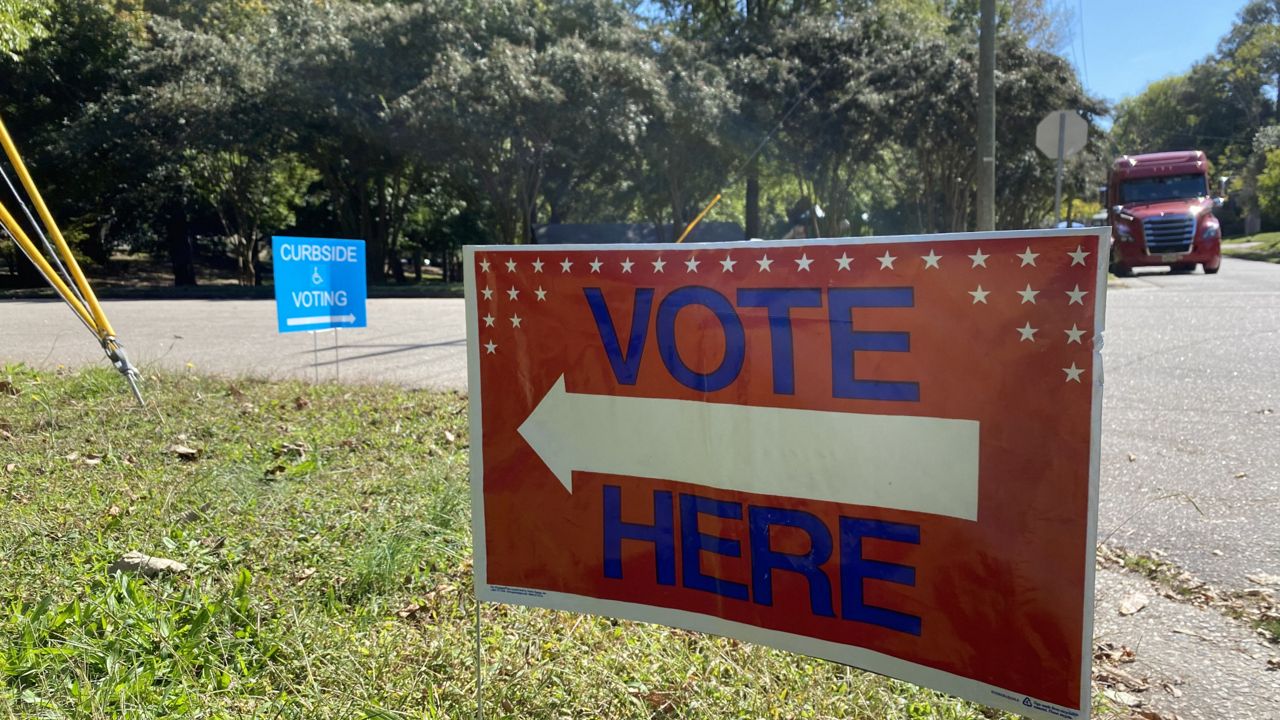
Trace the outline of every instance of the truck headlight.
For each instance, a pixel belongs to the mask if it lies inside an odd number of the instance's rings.
[[[1127,225],[1119,223],[1114,225],[1114,230],[1118,240],[1124,242],[1129,242],[1133,240],[1131,232]]]
[[[1220,237],[1220,225],[1207,225],[1202,229],[1201,238],[1204,240],[1213,240]]]

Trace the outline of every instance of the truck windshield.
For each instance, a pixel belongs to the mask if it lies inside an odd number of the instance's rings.
[[[1121,185],[1121,203],[1126,204],[1201,197],[1207,195],[1207,183],[1204,175],[1198,174],[1179,175],[1143,178],[1127,181]]]

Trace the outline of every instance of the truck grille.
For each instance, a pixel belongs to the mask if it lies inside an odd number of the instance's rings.
[[[1171,216],[1147,218],[1143,222],[1143,226],[1148,252],[1153,254],[1168,253],[1182,253],[1190,251],[1195,229],[1195,218],[1190,215],[1175,215]]]

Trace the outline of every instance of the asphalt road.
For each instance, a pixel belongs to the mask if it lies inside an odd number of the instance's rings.
[[[321,333],[277,333],[274,300],[137,300],[103,301],[103,307],[132,361],[143,368],[154,367],[183,370],[192,365],[197,371],[226,376],[251,376],[270,379],[295,378],[350,382],[383,382],[423,388],[464,390],[466,385],[464,306],[462,299],[373,299],[367,305],[369,327]],[[108,365],[94,338],[65,306],[57,301],[0,301],[0,363],[18,361],[39,367],[74,366],[98,362]]]
[[[1226,259],[1217,276],[1146,274],[1121,281],[1109,290],[1103,357],[1105,390],[1098,539],[1129,553],[1154,552],[1221,592],[1264,590],[1248,576],[1280,575],[1280,266]],[[1153,688],[1136,696],[1163,717],[1280,720],[1280,672],[1268,668],[1267,659],[1280,656],[1280,649],[1261,640],[1250,625],[1216,608],[1198,607],[1179,598],[1168,598],[1142,576],[1109,568],[1098,571],[1094,638],[1135,649],[1137,660],[1126,670],[1150,681]],[[1120,615],[1120,603],[1136,594],[1148,596],[1152,604],[1134,615]]]
[[[1146,275],[1128,279],[1109,293],[1104,352],[1105,391],[1099,536],[1125,548],[1162,550],[1170,559],[1205,580],[1229,586],[1247,587],[1246,575],[1280,570],[1280,265],[1227,260],[1219,275]]]
[[[1099,539],[1133,554],[1154,550],[1188,572],[1225,590],[1260,589],[1248,576],[1280,575],[1280,266],[1227,259],[1219,276],[1148,274],[1121,281],[1108,293]],[[187,369],[223,375],[397,383],[417,387],[465,389],[466,367],[462,300],[383,299],[369,301],[369,329],[342,331],[335,354],[332,334],[277,334],[271,301],[119,301],[104,304],[133,358],[143,366]],[[1096,637],[1135,649],[1139,661],[1130,668],[1153,681],[1152,689],[1138,696],[1144,706],[1190,718],[1251,718],[1280,720],[1280,672],[1267,669],[1267,658],[1280,656],[1280,648],[1265,644],[1248,625],[1212,608],[1199,608],[1164,596],[1142,576],[1109,568],[1098,571]],[[0,362],[20,361],[42,367],[103,362],[93,341],[64,306],[51,302],[0,301]],[[1147,610],[1121,617],[1118,604],[1137,591],[1153,598]],[[312,343],[322,345],[317,363]]]

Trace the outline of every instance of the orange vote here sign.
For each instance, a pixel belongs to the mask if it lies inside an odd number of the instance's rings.
[[[1100,348],[1107,250],[1104,229],[693,245],[475,247],[466,249],[468,336],[476,590],[482,600],[588,612],[722,634],[865,668],[1037,718],[1087,717],[1101,389]]]

